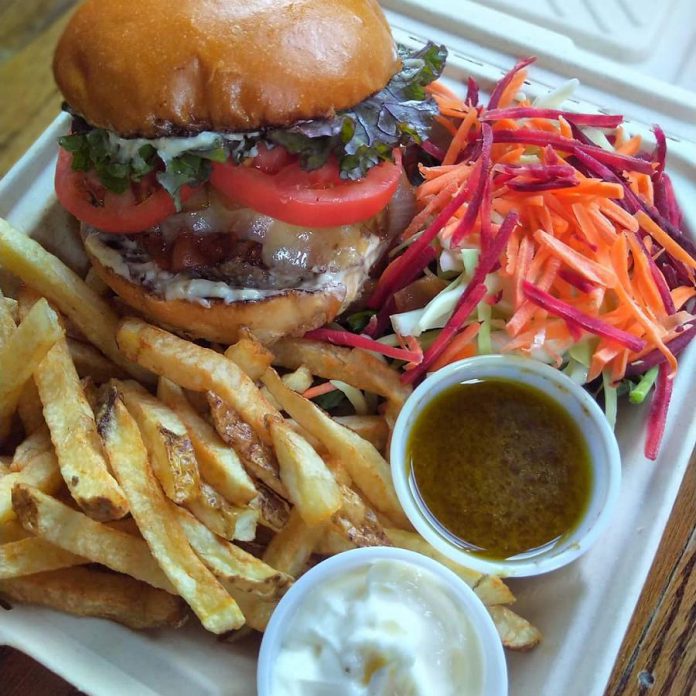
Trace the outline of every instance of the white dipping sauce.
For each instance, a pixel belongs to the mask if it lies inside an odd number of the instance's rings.
[[[271,693],[276,696],[480,696],[483,690],[482,649],[468,617],[445,584],[430,571],[399,561],[384,560],[370,563],[324,582],[308,595],[289,619],[271,675]]]

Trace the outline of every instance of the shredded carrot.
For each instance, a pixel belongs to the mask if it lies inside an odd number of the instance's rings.
[[[308,399],[312,399],[317,397],[331,392],[337,388],[329,381],[327,382],[311,387],[303,392],[303,396]]]
[[[463,119],[456,132],[443,159],[442,164],[446,166],[455,162],[464,145],[467,141],[468,136],[475,124],[478,116],[476,108],[470,108],[464,119]]]
[[[615,148],[616,152],[626,155],[634,155],[639,152],[642,142],[641,136],[635,135],[628,140],[620,142]]]
[[[676,309],[679,310],[685,303],[696,295],[696,288],[689,286],[681,286],[671,290],[672,299]]]
[[[639,225],[649,234],[672,256],[692,269],[696,269],[696,260],[689,254],[642,210],[635,213],[635,218]]]
[[[445,115],[438,115],[434,117],[434,120],[448,131],[454,136],[456,133],[456,127],[449,118],[446,118]]]
[[[513,78],[502,93],[498,104],[498,108],[503,108],[511,104],[524,84],[527,77],[527,70],[520,70]]]
[[[480,329],[480,323],[471,323],[461,332],[454,338],[432,366],[430,370],[436,370],[450,363],[465,357],[470,357],[475,354],[475,349],[472,342],[477,335]]]
[[[426,91],[434,95],[436,94],[444,96],[454,100],[458,100],[459,99],[455,93],[449,88],[440,81],[439,80],[432,82],[426,87]]]

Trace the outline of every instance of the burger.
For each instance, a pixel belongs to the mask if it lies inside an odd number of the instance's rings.
[[[86,0],[73,16],[59,42],[54,59],[54,75],[73,120],[70,134],[61,138],[55,182],[59,202],[80,221],[85,248],[95,271],[123,301],[148,319],[184,335],[225,343],[234,342],[241,327],[248,327],[265,343],[286,335],[299,335],[329,322],[361,299],[373,268],[403,228],[412,209],[412,196],[401,162],[404,149],[427,138],[436,107],[424,88],[442,72],[445,48],[429,44],[415,51],[396,46],[376,0],[138,0]]]

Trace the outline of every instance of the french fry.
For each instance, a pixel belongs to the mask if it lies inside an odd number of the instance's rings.
[[[332,345],[324,342],[298,338],[284,338],[274,344],[272,350],[274,355],[273,364],[290,369],[296,369],[303,365],[307,367],[311,373],[322,378],[340,380],[358,388],[381,395],[394,402],[402,405],[410,392],[410,388],[401,383],[398,372],[367,351]]]
[[[75,567],[8,580],[0,580],[0,593],[10,600],[44,606],[72,614],[110,619],[134,629],[148,629],[164,627],[178,628],[187,618],[186,604],[180,598],[123,575],[118,575],[88,568]]]
[[[30,461],[39,455],[49,451],[53,452],[53,447],[48,429],[45,425],[42,428],[32,433],[22,442],[17,446],[13,455],[10,469],[15,472],[22,471]]]
[[[313,380],[313,375],[309,369],[304,365],[300,365],[297,369],[292,372],[286,374],[281,377],[282,380],[287,387],[298,393],[302,393],[311,387]]]
[[[269,600],[250,593],[240,591],[230,586],[228,590],[237,602],[245,617],[247,626],[261,632],[265,631],[270,618],[278,603],[278,599]]]
[[[293,580],[288,575],[273,568],[257,558],[236,546],[221,539],[183,508],[175,507],[178,519],[192,548],[205,564],[226,588],[230,587],[269,599],[278,598],[283,595]]]
[[[199,495],[185,502],[184,506],[199,520],[216,534],[228,540],[252,541],[256,534],[256,526],[259,516],[258,511],[249,507],[238,507],[227,502],[211,485],[201,482],[199,488]]]
[[[27,484],[49,494],[54,494],[62,487],[63,481],[56,456],[52,449],[42,453],[35,457],[20,471],[8,474],[0,478],[0,524],[16,518],[12,503],[12,489],[17,484]]]
[[[357,492],[344,485],[340,485],[342,500],[342,508],[332,518],[333,529],[355,546],[359,547],[376,546],[390,546],[391,542],[385,533],[374,511],[368,507]]]
[[[10,466],[12,462],[12,459],[4,456],[0,456],[0,477],[10,473]]]
[[[245,505],[257,494],[253,482],[243,466],[236,452],[230,447],[226,446],[216,432],[198,413],[189,402],[182,389],[166,378],[160,378],[158,388],[158,398],[176,412],[184,425],[193,445],[201,477],[212,486],[231,503],[238,505]]]
[[[269,350],[259,343],[249,331],[242,329],[240,332],[240,339],[226,350],[225,356],[237,364],[252,380],[257,381],[272,363],[273,355]]]
[[[56,546],[42,538],[33,537],[23,539],[0,545],[0,580],[70,567],[90,563],[87,559],[75,555]]]
[[[333,418],[336,422],[351,430],[370,443],[380,452],[385,452],[390,432],[388,424],[382,416],[370,416],[350,415]]]
[[[254,383],[236,364],[213,350],[201,347],[138,319],[126,318],[121,324],[117,334],[117,343],[126,357],[161,376],[167,377],[182,387],[196,391],[212,391],[239,413],[243,420],[249,424],[263,441],[270,445],[270,435],[265,426],[265,417],[278,416],[278,412],[267,403]]]
[[[17,304],[15,301],[13,306],[8,301],[9,298],[5,298],[0,290],[0,350],[14,333],[18,322]],[[14,306],[14,312],[12,308]]]
[[[74,499],[86,513],[95,519],[103,521],[123,517],[128,511],[127,502],[118,484],[109,472],[97,431],[93,412],[83,392],[65,340],[61,339],[50,350],[36,371],[34,377],[44,409],[44,417],[49,428],[63,477]]]
[[[273,537],[263,556],[264,562],[276,569],[296,578],[302,574],[316,545],[324,534],[324,529],[323,525],[310,526],[305,523],[297,508],[292,509],[286,526]]]
[[[216,430],[225,443],[234,449],[240,457],[249,473],[262,481],[279,495],[287,499],[289,493],[280,478],[280,472],[277,458],[270,444],[260,438],[252,427],[242,419],[240,415],[217,395],[208,391],[208,400],[212,420]]]
[[[173,587],[152,556],[147,545],[143,540],[94,520],[79,511],[73,509],[33,487],[18,483],[13,487],[12,498],[14,509],[21,524],[30,532],[65,550],[111,569],[131,576],[158,588],[173,592]]]
[[[529,651],[541,642],[542,636],[539,630],[526,620],[518,615],[507,607],[497,605],[486,607],[491,615],[504,647],[517,651]]]
[[[157,483],[148,463],[146,448],[142,441],[137,425],[121,400],[116,389],[112,388],[99,420],[99,429],[114,471],[126,494],[132,514],[150,550],[169,579],[209,631],[219,634],[238,628],[244,624],[244,618],[236,603],[192,550],[174,512]]]
[[[96,294],[103,297],[109,293],[110,289],[100,277],[93,267],[90,267],[84,279],[85,284]]]
[[[0,426],[0,442],[10,430],[11,418],[14,413],[24,386],[56,342],[63,337],[63,331],[59,324],[58,317],[45,300],[40,300],[24,320],[15,330],[0,350]],[[2,230],[0,218],[0,235]]]
[[[103,383],[113,379],[127,379],[128,376],[125,370],[118,366],[102,354],[90,344],[70,338],[67,341],[70,354],[78,374],[82,378],[89,376],[94,379],[96,383]]]
[[[279,496],[258,479],[254,481],[257,491],[257,495],[250,503],[250,507],[258,511],[259,515],[259,523],[267,528],[277,532],[283,528],[288,520],[290,510],[290,506],[287,501]]]
[[[24,539],[30,536],[30,535],[16,519],[15,519],[0,523],[0,546],[6,544]]]
[[[36,385],[33,379],[29,379],[25,384],[20,395],[17,406],[17,410],[24,429],[25,433],[29,434],[34,432],[46,424],[43,414],[43,406],[40,399]]]
[[[287,388],[274,370],[270,369],[264,374],[262,380],[287,413],[305,429],[320,441],[332,455],[342,460],[351,477],[372,505],[399,524],[408,523],[396,496],[391,479],[391,475],[386,461],[372,445],[352,431],[339,424],[313,403],[300,395]]]
[[[192,442],[183,423],[175,412],[136,383],[132,381],[114,381],[129,412],[136,422],[148,453],[150,465],[167,497],[179,504],[194,500],[199,494],[200,478]]]
[[[329,556],[334,555],[356,548],[356,545],[350,541],[344,536],[338,533],[334,527],[328,527],[314,549],[316,554]]]
[[[15,325],[19,322],[19,306],[16,299],[9,297],[4,297],[0,290],[0,301],[4,306],[4,311],[0,310],[5,316],[9,315]],[[5,323],[4,319],[0,319],[0,324],[5,324],[1,330],[0,328],[0,332],[4,331],[5,327],[12,329],[14,328]]]
[[[478,597],[488,606],[511,604],[515,602],[515,596],[509,588],[500,577],[493,575],[484,575],[475,586],[474,590]]]
[[[280,474],[290,499],[306,524],[311,526],[323,524],[341,507],[341,496],[338,485],[322,459],[303,437],[295,432],[282,420],[271,421],[270,430],[280,467]]]
[[[76,325],[83,334],[105,355],[141,382],[151,382],[152,376],[144,370],[128,362],[118,350],[115,341],[118,318],[106,301],[98,295],[59,259],[47,251],[37,242],[14,228],[4,220],[0,219],[0,264],[51,302]]]

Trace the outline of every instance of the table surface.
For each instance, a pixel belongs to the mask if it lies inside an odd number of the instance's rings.
[[[696,680],[696,571],[696,492],[696,460],[692,458],[660,547],[625,638],[606,692],[610,696],[644,695],[663,696],[692,693]],[[0,8],[0,163],[0,177],[4,174],[50,123],[60,108],[61,99],[53,83],[50,67],[54,46],[65,24],[73,0],[4,0]],[[4,696],[65,696],[79,692],[28,657],[10,648],[0,647],[0,692]]]

